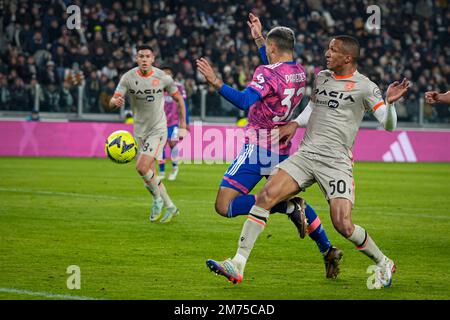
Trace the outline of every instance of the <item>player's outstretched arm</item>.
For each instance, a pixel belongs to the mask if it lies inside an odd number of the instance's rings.
[[[251,106],[257,101],[261,99],[261,97],[259,93],[253,89],[248,87],[242,92],[231,87],[223,83],[223,82],[215,73],[213,69],[209,63],[205,58],[199,58],[196,62],[198,69],[202,74],[210,85],[212,85],[218,92],[221,95],[230,102],[237,107],[243,110],[247,110]]]
[[[439,93],[436,91],[430,91],[425,93],[425,99],[427,103],[432,104],[441,103],[450,104],[450,91],[448,91],[445,93]]]

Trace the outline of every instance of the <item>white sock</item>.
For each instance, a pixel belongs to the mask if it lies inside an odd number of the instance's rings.
[[[160,181],[159,184],[159,190],[162,198],[164,202],[164,205],[166,208],[173,207],[175,206],[168,194],[164,184]]]
[[[383,261],[384,255],[369,235],[365,229],[355,224],[355,229],[351,236],[347,239],[356,245],[358,250],[363,253],[371,259],[377,264],[381,263]]]
[[[238,249],[235,258],[242,263],[243,262],[245,263],[240,266],[240,271],[243,273],[246,261],[248,258],[259,235],[264,229],[268,218],[270,213],[269,211],[255,205],[251,209],[249,214],[245,222],[239,238],[238,245]],[[239,257],[239,255],[243,257],[243,259]]]
[[[178,159],[179,161],[178,157],[179,151],[177,150],[179,150],[177,145],[176,145],[172,148],[171,153],[171,160],[173,165],[177,166],[178,164]]]
[[[236,255],[232,258],[232,262],[236,265],[239,270],[242,276],[243,274],[247,260],[247,258],[238,253],[236,253]]]
[[[155,200],[161,196],[158,186],[157,179],[156,179],[153,171],[151,170],[149,170],[145,175],[141,176],[143,178],[145,185],[145,186],[147,189],[152,195]]]

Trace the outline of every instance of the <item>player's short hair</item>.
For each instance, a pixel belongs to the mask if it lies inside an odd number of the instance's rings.
[[[295,39],[295,35],[293,30],[287,27],[280,26],[272,28],[268,33],[267,36],[267,40],[269,41],[273,41],[276,45],[281,51],[290,52],[294,50]]]
[[[355,62],[359,60],[360,54],[360,45],[358,41],[355,37],[347,35],[341,35],[333,37],[333,39],[338,40],[343,44],[343,48],[346,54],[350,54]]]
[[[139,45],[138,47],[137,45],[136,52],[137,53],[142,50],[149,50],[153,52],[152,46],[151,48],[149,45]]]

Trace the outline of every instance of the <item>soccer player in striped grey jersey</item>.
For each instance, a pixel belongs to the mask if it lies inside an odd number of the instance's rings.
[[[150,220],[156,222],[166,223],[171,221],[172,217],[178,215],[178,210],[171,200],[163,183],[157,179],[155,160],[162,160],[162,154],[167,138],[167,122],[164,110],[164,91],[168,92],[177,101],[180,117],[180,128],[179,139],[182,139],[185,133],[186,125],[185,104],[172,78],[161,70],[152,65],[155,58],[151,47],[144,45],[137,48],[136,60],[139,66],[131,69],[122,76],[110,104],[111,108],[123,107],[125,103],[124,96],[128,95],[134,117],[134,135],[138,144],[138,155],[136,169],[144,181],[145,186],[153,197]],[[166,207],[166,214],[162,217],[162,207]]]
[[[360,52],[359,42],[351,36],[337,36],[331,40],[325,55],[328,69],[319,73],[315,81],[314,91],[310,103],[297,119],[280,128],[280,137],[289,140],[293,137],[297,128],[306,125],[306,131],[298,151],[280,164],[264,186],[258,193],[255,205],[251,208],[250,213],[263,218],[268,217],[272,207],[282,200],[305,190],[316,181],[329,203],[331,219],[336,230],[376,263],[376,286],[391,286],[392,276],[396,268],[394,262],[383,254],[364,228],[353,223],[351,214],[354,201],[353,163],[351,150],[359,127],[365,112],[370,110],[387,131],[395,130],[397,120],[394,103],[406,93],[410,83],[405,78],[401,83],[395,82],[388,87],[385,103],[378,87],[366,77],[357,72],[357,62]],[[248,257],[258,235],[250,240],[254,241],[250,245],[247,238],[245,244],[241,239],[236,253]],[[241,261],[237,269],[242,273],[247,261]],[[255,228],[255,232],[261,233],[263,228]]]

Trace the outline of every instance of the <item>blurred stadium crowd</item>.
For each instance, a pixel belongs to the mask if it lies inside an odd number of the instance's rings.
[[[65,0],[17,1],[0,1],[0,110],[32,110],[37,98],[41,111],[76,112],[78,97],[82,94],[84,112],[101,113],[108,112],[107,104],[121,75],[136,64],[133,60],[136,45],[147,43],[153,47],[157,57],[156,66],[168,63],[175,69],[177,79],[185,84],[193,116],[198,115],[202,88],[206,89],[207,115],[218,116],[237,115],[238,111],[222,101],[219,95],[207,87],[195,67],[195,59],[206,55],[214,64],[226,83],[242,90],[248,82],[254,70],[261,62],[246,23],[248,14],[251,10],[260,17],[266,30],[275,25],[284,25],[293,28],[297,35],[296,58],[307,67],[309,86],[317,71],[324,65],[324,53],[331,36],[339,34],[352,34],[358,38],[363,48],[359,71],[369,76],[384,91],[389,83],[405,76],[412,81],[412,87],[403,104],[398,109],[399,120],[417,122],[419,115],[419,99],[428,90],[447,91],[450,87],[450,15],[448,0],[426,0],[412,1],[380,0],[376,1],[381,10],[381,30],[369,31],[364,24],[370,15],[365,11],[370,1],[310,0],[275,0],[237,1],[217,0],[199,1],[195,0],[161,1],[137,0],[117,1]],[[427,122],[450,122],[450,111],[448,107],[426,106],[424,117]],[[75,4],[81,8],[81,30],[69,30],[66,25],[67,18],[66,5]],[[36,95],[36,83],[42,88]],[[84,83],[84,93],[77,89]]]

